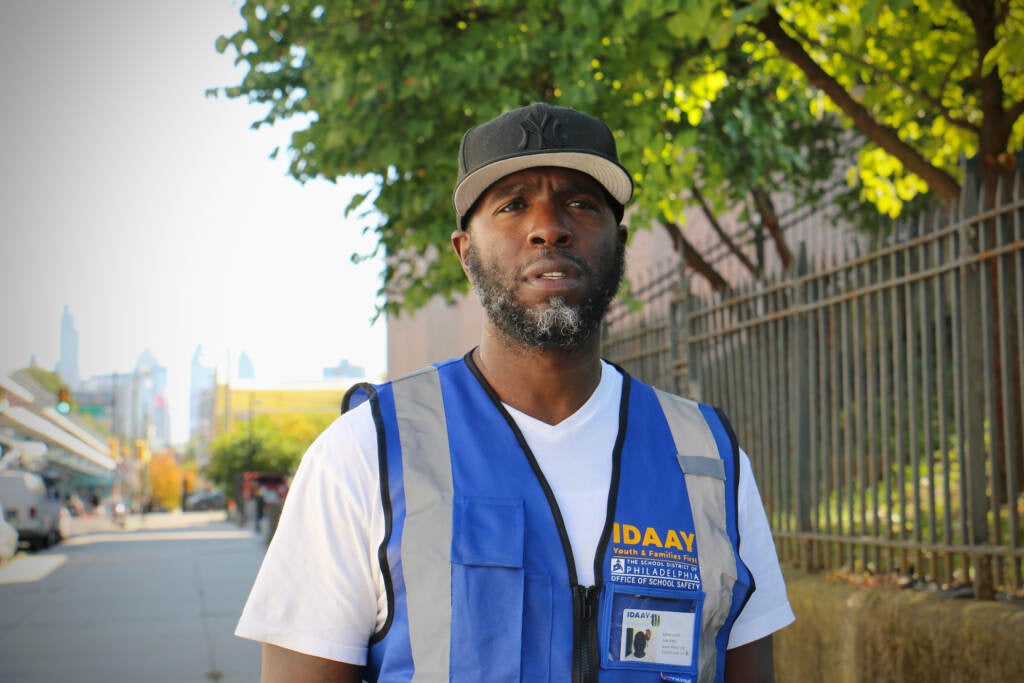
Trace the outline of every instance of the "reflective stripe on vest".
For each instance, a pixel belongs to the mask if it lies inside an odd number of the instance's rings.
[[[737,574],[736,559],[729,537],[712,531],[716,529],[726,529],[725,480],[725,469],[710,429],[696,402],[655,389],[655,393],[667,420],[677,451],[677,459],[684,474],[687,491],[690,497],[697,545],[700,550],[698,557],[702,586],[706,595],[698,657],[699,665],[699,682],[710,682],[715,680],[718,651],[716,645],[718,630],[729,610],[734,581]],[[727,600],[724,605],[714,599],[715,594]],[[718,609],[710,608],[717,603]]]
[[[447,428],[437,368],[429,367],[393,382],[394,401],[403,457],[402,462],[406,504],[405,530],[402,536],[402,552],[408,610],[409,636],[415,670],[414,681],[448,682],[451,612],[451,584],[448,570],[451,540],[453,485]]]
[[[392,382],[396,419],[399,430],[406,511],[402,541],[402,558],[410,641],[416,682],[448,682],[451,639],[451,590],[450,557],[453,511],[453,485],[450,447],[438,369],[432,366]],[[718,630],[731,609],[733,582],[737,572],[735,552],[728,535],[715,530],[726,530],[725,468],[711,430],[696,402],[655,389],[674,442],[692,509],[702,587],[706,595],[698,657],[700,682],[715,681],[718,656],[716,645]]]

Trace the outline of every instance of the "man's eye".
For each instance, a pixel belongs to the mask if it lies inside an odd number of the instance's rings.
[[[514,211],[518,210],[524,207],[525,203],[521,200],[515,200],[508,202],[500,207],[499,212],[503,212]]]
[[[597,204],[591,200],[583,199],[575,199],[570,201],[570,206],[581,209],[588,210],[597,210]]]

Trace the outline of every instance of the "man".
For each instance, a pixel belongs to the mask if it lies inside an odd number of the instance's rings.
[[[236,633],[263,642],[263,681],[731,681],[772,681],[771,633],[793,620],[772,541],[746,456],[740,452],[728,424],[715,409],[654,390],[599,358],[599,326],[622,276],[627,229],[620,224],[633,184],[618,161],[613,136],[603,122],[572,109],[536,104],[509,112],[466,133],[461,146],[454,202],[459,224],[451,242],[487,313],[479,346],[463,356],[381,386],[360,388],[364,401],[345,413],[312,445],[302,463]],[[641,661],[627,657],[627,641],[642,624],[657,624],[659,648]]]

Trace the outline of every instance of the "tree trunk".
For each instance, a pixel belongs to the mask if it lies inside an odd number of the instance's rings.
[[[1016,458],[1024,438],[1024,426],[1015,407],[1022,400],[1019,356],[1021,350],[1013,333],[1020,313],[1012,304],[1001,308],[999,301],[1015,301],[1016,284],[1012,276],[1014,257],[1011,253],[986,259],[989,276],[989,296],[992,303],[993,348],[992,353],[993,370],[992,377],[994,400],[992,408],[991,441],[991,455],[1001,483],[1012,476],[1007,463],[1010,458]],[[1004,198],[1011,197],[1010,189],[1017,161],[1007,151],[1011,131],[1019,111],[1003,110],[1005,92],[998,67],[983,75],[983,58],[997,43],[996,31],[999,23],[994,3],[976,0],[962,4],[974,27],[978,58],[977,70],[983,123],[979,136],[980,173],[984,208],[991,209],[1000,206],[1000,189],[1005,186]],[[985,230],[1002,244],[1012,241],[1012,220],[992,218],[986,222]],[[992,494],[1000,504],[1013,504],[1008,497],[1006,487],[1002,486]],[[1018,467],[1014,483],[1017,491],[1024,485],[1024,467]]]

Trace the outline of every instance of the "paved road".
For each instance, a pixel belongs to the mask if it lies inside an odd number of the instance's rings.
[[[263,555],[264,543],[249,530],[224,521],[223,513],[158,513],[129,519],[124,530],[100,518],[74,520],[73,536],[60,545],[35,554],[21,553],[0,568],[0,680],[4,683],[186,683],[210,681],[237,682],[259,680],[259,646],[231,634]]]

